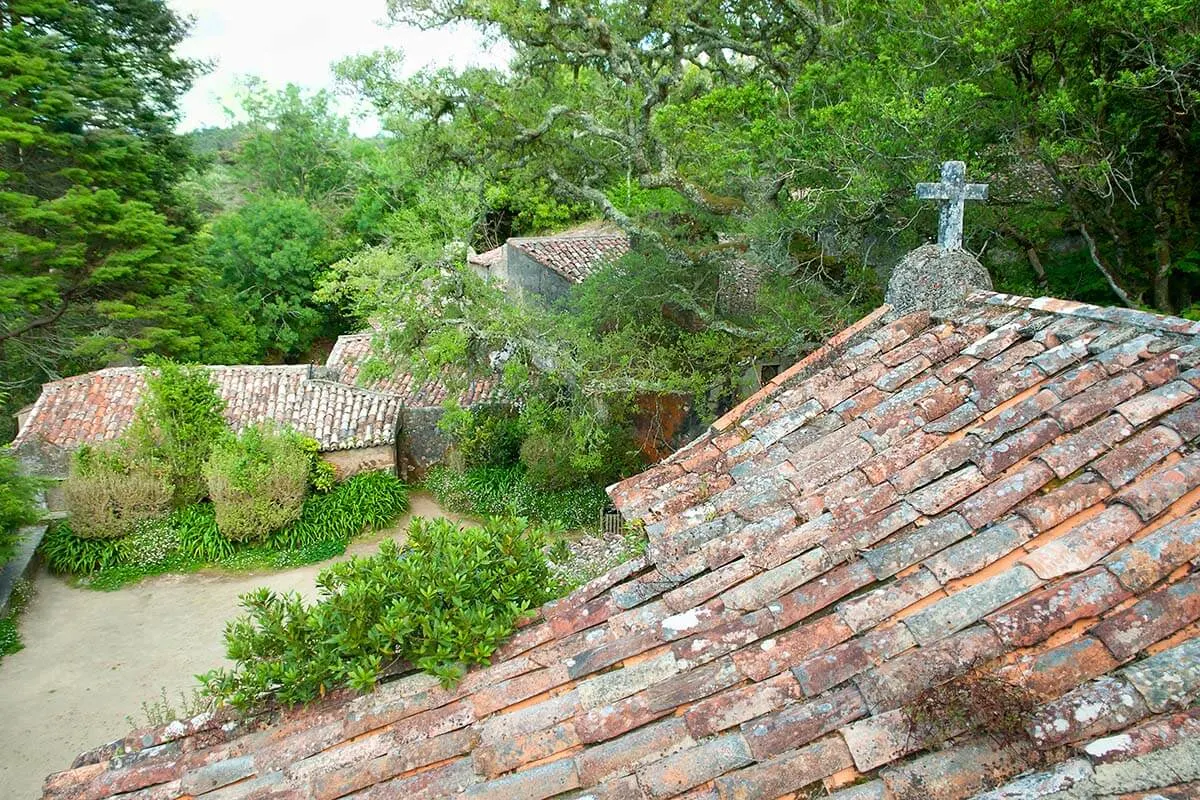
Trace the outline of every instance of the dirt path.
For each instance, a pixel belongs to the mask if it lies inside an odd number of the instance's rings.
[[[158,699],[162,688],[178,708],[179,691],[190,692],[196,685],[193,676],[223,663],[222,634],[226,620],[239,613],[238,596],[261,586],[310,594],[323,563],[276,573],[219,573],[159,576],[111,593],[76,588],[42,570],[35,577],[36,596],[22,617],[20,627],[25,649],[0,661],[0,798],[15,800],[39,797],[43,776],[69,767],[77,754],[125,735],[130,728],[127,714],[139,725],[145,724],[141,703]],[[455,517],[442,511],[428,495],[413,494],[411,512],[392,529],[354,542],[346,554],[374,553],[379,539],[401,535],[412,515]]]

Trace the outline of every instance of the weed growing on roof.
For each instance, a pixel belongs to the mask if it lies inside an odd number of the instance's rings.
[[[264,588],[241,597],[247,615],[228,623],[225,636],[228,657],[236,663],[232,669],[217,669],[200,677],[206,692],[220,703],[244,709],[274,700],[287,705],[306,703],[342,686],[368,692],[383,674],[407,663],[439,677],[446,686],[458,682],[468,664],[486,664],[520,619],[551,597],[543,532],[514,519],[491,519],[481,527],[461,527],[445,519],[429,520],[413,519],[404,547],[386,539],[375,556],[353,558],[326,568],[317,579],[321,599],[309,605],[295,592],[281,595]]]
[[[311,494],[304,502],[299,519],[258,543],[240,543],[229,540],[218,527],[216,511],[210,503],[190,505],[164,517],[139,523],[133,534],[121,539],[91,539],[77,536],[67,521],[54,525],[41,542],[40,551],[50,571],[79,577],[90,589],[113,590],[153,575],[169,572],[190,572],[209,566],[232,570],[281,569],[322,561],[342,554],[350,540],[364,531],[386,528],[409,508],[408,488],[389,472],[361,473],[334,487],[328,494]]]
[[[946,683],[927,689],[903,709],[909,724],[909,739],[926,747],[938,746],[962,734],[980,732],[991,736],[1002,745],[1013,744],[1027,739],[1026,726],[1037,704],[1037,698],[1030,690],[979,670],[972,671]]]
[[[140,703],[144,725],[150,727],[159,727],[177,720],[187,720],[213,709],[213,701],[199,689],[193,689],[190,694],[181,690],[178,694],[178,704],[167,697],[166,687],[161,687],[158,698]],[[143,727],[132,715],[127,715],[125,719],[131,728]]]

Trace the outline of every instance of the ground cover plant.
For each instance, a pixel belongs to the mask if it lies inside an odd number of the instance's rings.
[[[597,529],[608,499],[602,487],[592,484],[557,490],[545,489],[535,484],[525,469],[518,464],[502,467],[473,467],[461,471],[447,466],[434,467],[429,471],[423,484],[443,508],[453,512],[479,516],[515,516],[553,525],[566,530]]]
[[[343,553],[350,540],[361,533],[386,528],[409,508],[408,487],[388,471],[356,474],[324,494],[311,494],[304,500],[298,519],[257,541],[235,541],[219,529],[216,508],[210,503],[191,504],[161,517],[140,522],[129,535],[121,538],[92,538],[76,535],[69,520],[52,526],[38,549],[51,572],[73,576],[91,589],[112,590],[152,575],[173,572],[188,572],[207,567],[237,570],[254,569],[278,569],[319,562]]]
[[[14,584],[5,613],[0,618],[0,662],[6,656],[20,651],[24,647],[19,630],[19,619],[21,614],[28,605],[33,595],[33,585],[27,580],[21,579]]]
[[[544,551],[545,533],[516,519],[491,519],[479,527],[459,526],[446,519],[413,519],[404,546],[385,540],[376,555],[351,559],[326,568],[318,578],[319,600],[307,605],[297,593],[280,594],[264,589],[242,596],[247,615],[228,623],[225,635],[228,656],[236,665],[231,669],[217,669],[200,677],[207,693],[221,703],[244,709],[272,700],[287,705],[309,702],[341,686],[368,692],[384,674],[408,664],[437,676],[448,686],[457,681],[470,664],[485,664],[520,619],[552,596],[549,566]]]

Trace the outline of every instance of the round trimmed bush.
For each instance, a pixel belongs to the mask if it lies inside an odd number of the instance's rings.
[[[311,459],[297,434],[264,425],[249,427],[236,436],[227,437],[215,445],[204,470],[210,497],[215,510],[218,529],[227,537],[236,541],[261,540],[272,532],[293,523],[300,517],[308,488]]]

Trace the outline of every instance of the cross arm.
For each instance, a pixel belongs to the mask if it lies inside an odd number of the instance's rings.
[[[950,199],[949,187],[943,183],[918,183],[916,186],[916,194],[918,199],[933,200],[946,200]]]

